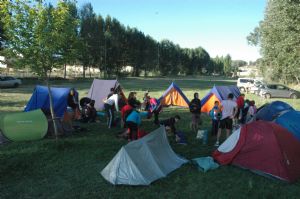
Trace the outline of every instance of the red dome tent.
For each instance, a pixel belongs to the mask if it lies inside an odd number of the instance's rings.
[[[285,181],[292,182],[296,181],[300,176],[300,143],[293,134],[288,131],[277,124],[263,121],[258,121],[245,125],[239,130],[233,133],[213,154],[215,160],[222,165],[231,164],[244,168],[246,168],[257,173],[267,176],[271,176]]]

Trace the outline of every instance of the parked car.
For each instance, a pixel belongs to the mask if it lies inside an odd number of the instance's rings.
[[[249,89],[249,92],[254,94],[259,95],[261,89],[266,83],[262,81],[258,80],[255,80],[253,86],[252,85]]]
[[[267,98],[275,97],[282,98],[289,98],[296,99],[300,97],[300,92],[292,89],[283,85],[279,84],[269,84],[263,86],[260,91],[260,96]]]
[[[0,88],[18,87],[18,86],[22,84],[21,80],[15,78],[10,76],[0,76]]]
[[[237,83],[237,87],[241,90],[239,91],[246,92],[248,88],[252,87],[254,84],[254,79],[252,78],[238,78]]]

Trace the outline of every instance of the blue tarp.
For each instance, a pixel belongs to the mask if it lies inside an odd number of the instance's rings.
[[[35,87],[35,88],[31,98],[30,99],[24,111],[27,112],[32,110],[41,109],[45,111],[49,111],[50,109],[50,103],[49,99],[48,88],[44,86],[39,86],[39,85]],[[51,91],[53,100],[53,104],[55,115],[55,116],[60,117],[62,117],[67,107],[67,104],[68,96],[70,92],[71,88],[59,88],[51,87]],[[75,90],[75,94],[78,99],[78,94]]]
[[[213,94],[221,101],[224,100],[226,100],[228,96],[228,94],[232,93],[234,96],[235,101],[240,94],[241,94],[237,86],[214,86],[206,96],[201,100],[201,104],[204,105],[209,99]]]
[[[292,110],[293,111],[289,111],[279,116],[275,121],[278,124],[285,128],[290,132],[300,141],[300,111],[296,111]]]
[[[281,113],[286,112],[284,111],[294,110],[290,105],[284,102],[280,101],[275,101],[271,103],[266,105],[258,111],[255,117],[256,117],[256,120],[272,121],[277,118],[280,114]]]

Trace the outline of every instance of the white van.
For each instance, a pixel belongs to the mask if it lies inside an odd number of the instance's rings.
[[[237,87],[241,90],[239,91],[246,92],[248,88],[248,90],[254,85],[255,79],[251,78],[238,78],[237,83]]]

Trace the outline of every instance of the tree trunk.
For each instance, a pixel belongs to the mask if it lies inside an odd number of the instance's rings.
[[[300,80],[298,76],[296,75],[295,74],[295,78],[296,80],[298,85],[300,85]]]
[[[91,67],[89,65],[89,73],[90,79],[92,77],[91,72]]]
[[[49,79],[47,75],[46,74],[47,79],[46,77],[46,82],[48,90],[49,98],[50,106],[51,118],[53,122],[53,126],[55,135],[55,138],[57,141],[58,133],[56,122],[56,118],[55,113],[53,107],[53,102],[52,95],[49,83]]]
[[[147,77],[148,76],[147,71],[147,67],[145,67],[144,72],[144,77]]]
[[[64,64],[64,79],[66,79],[67,72],[66,68],[66,64]]]
[[[139,68],[136,67],[134,71],[134,76],[137,77],[139,76]]]
[[[102,71],[100,66],[98,67],[99,69],[99,78],[101,78],[101,75]]]
[[[83,78],[85,78],[85,70],[86,66],[84,64],[83,66]]]

